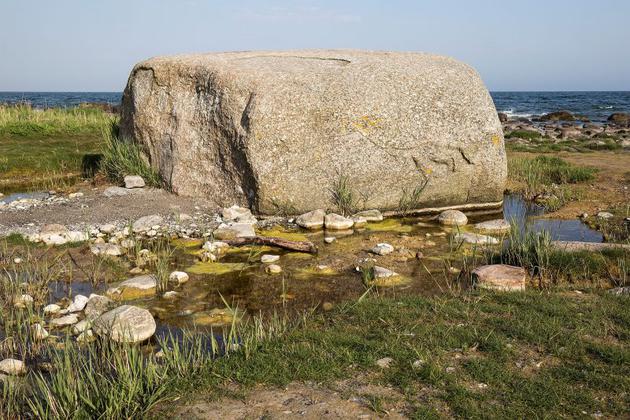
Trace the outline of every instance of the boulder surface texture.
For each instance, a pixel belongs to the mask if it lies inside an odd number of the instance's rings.
[[[396,211],[404,198],[414,195],[416,207],[423,208],[497,203],[501,201],[507,172],[502,129],[492,100],[476,70],[451,58],[421,53],[378,52],[343,50],[309,50],[305,51],[219,53],[157,57],[137,64],[132,71],[123,98],[120,137],[138,142],[142,147],[147,159],[176,193],[189,196],[205,196],[227,205],[238,203],[264,214],[277,213],[279,207],[295,209],[296,214],[319,208],[334,208],[330,190],[342,176],[356,197],[368,197],[364,207]]]

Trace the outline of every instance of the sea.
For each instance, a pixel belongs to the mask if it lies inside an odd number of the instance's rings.
[[[621,112],[630,113],[630,91],[611,91],[599,92],[595,91],[581,92],[503,92],[491,92],[497,111],[506,113],[509,117],[530,117],[556,111],[564,110],[579,115],[584,115],[594,122],[603,122],[613,113]],[[0,92],[0,103],[7,103],[12,104],[26,102],[37,108],[56,107],[70,107],[87,102],[107,103],[113,105],[120,104],[122,93],[118,92]]]

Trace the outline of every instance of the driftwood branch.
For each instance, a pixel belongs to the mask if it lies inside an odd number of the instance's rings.
[[[276,237],[272,237],[254,236],[256,237],[242,238],[237,238],[229,240],[222,240],[231,246],[256,245],[265,245],[272,246],[293,251],[315,254],[319,251],[316,246],[311,242],[307,241],[292,241]]]

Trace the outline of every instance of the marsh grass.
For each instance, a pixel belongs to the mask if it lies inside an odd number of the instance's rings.
[[[542,156],[538,156],[534,158],[513,158],[508,161],[508,171],[510,179],[524,183],[526,194],[532,195],[553,185],[572,184],[593,180],[598,169],[573,165],[558,157]]]
[[[410,191],[403,189],[399,202],[398,209],[402,216],[407,215],[411,211],[420,208],[421,204],[421,197],[422,193],[425,189],[428,183],[428,178],[426,178],[421,184],[415,187]]]
[[[338,176],[330,188],[331,200],[333,204],[342,216],[348,216],[353,214],[357,211],[359,204],[359,199],[357,195],[351,187],[349,177],[339,173]]]
[[[113,182],[121,184],[127,175],[138,175],[142,177],[147,185],[155,187],[162,187],[164,185],[159,175],[147,162],[139,145],[131,140],[120,138],[118,134],[118,125],[114,122],[107,129],[103,131],[104,144],[103,151],[103,157],[100,163],[100,166],[104,174]]]
[[[38,109],[22,104],[13,106],[0,105],[0,137],[16,137],[20,138],[33,137],[53,137],[87,135],[98,135],[104,127],[108,126],[116,117],[112,114],[108,113],[97,107],[82,107]]]

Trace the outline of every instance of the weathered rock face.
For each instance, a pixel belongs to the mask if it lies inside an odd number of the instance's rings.
[[[242,204],[260,213],[276,213],[280,204],[301,213],[318,208],[332,208],[330,187],[343,175],[356,196],[370,197],[365,207],[392,210],[398,207],[402,196],[426,185],[420,196],[419,207],[431,207],[496,202],[501,201],[507,169],[502,129],[492,100],[477,73],[470,67],[447,57],[410,53],[313,50],[309,51],[224,53],[153,58],[135,65],[124,93],[121,126],[121,136],[134,139],[142,145],[150,162],[178,194],[210,197],[222,205]]]

